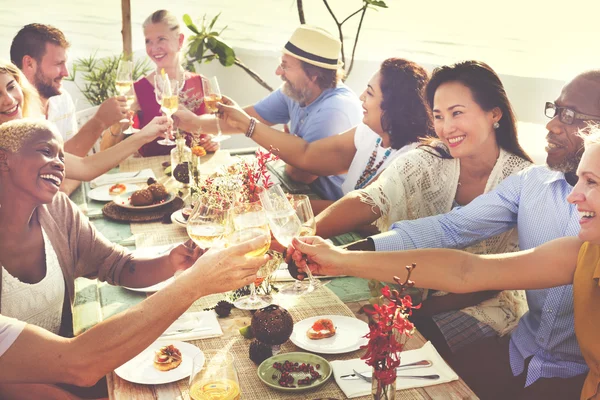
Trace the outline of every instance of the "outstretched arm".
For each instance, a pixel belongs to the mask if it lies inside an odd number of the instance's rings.
[[[112,317],[75,338],[62,338],[36,326],[27,325],[16,340],[0,358],[0,383],[30,382],[43,383],[68,383],[83,386],[90,386],[109,372],[133,357],[152,343],[177,318],[190,307],[193,302],[201,296],[236,289],[253,281],[260,266],[267,260],[267,256],[248,258],[245,254],[263,245],[266,240],[264,236],[226,249],[206,253],[193,267],[185,271],[170,285],[128,310]]]
[[[540,289],[572,283],[578,255],[582,242],[577,238],[572,237],[557,239],[537,248],[513,253],[494,255],[476,255],[462,251],[445,249],[429,249],[398,252],[371,252],[349,251],[336,248],[321,238],[306,238],[294,239],[290,255],[300,266],[307,264],[301,259],[302,254],[307,255],[309,267],[317,274],[334,275],[348,275],[390,282],[394,281],[393,276],[402,276],[404,266],[416,262],[417,266],[411,277],[419,287],[435,289],[456,293],[465,293],[489,290],[522,289]]]
[[[316,234],[322,237],[327,238],[353,231],[359,228],[369,225],[375,221],[381,216],[381,212],[378,207],[370,205],[362,201],[359,193],[354,191],[349,193],[329,206],[315,217],[316,223]]]

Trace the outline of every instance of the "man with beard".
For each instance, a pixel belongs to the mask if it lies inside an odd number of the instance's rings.
[[[54,123],[63,137],[65,144],[65,151],[78,156],[85,156],[95,144],[102,132],[121,119],[126,118],[128,110],[125,97],[113,97],[106,100],[102,103],[92,118],[78,131],[77,123],[75,117],[75,108],[70,94],[62,89],[62,79],[69,76],[66,65],[67,59],[67,50],[70,45],[61,31],[52,26],[34,23],[24,26],[13,39],[10,51],[11,61],[22,71],[29,81],[38,91],[43,107],[42,111],[48,120]],[[72,191],[79,183],[75,181],[65,180],[62,189],[67,192]]]
[[[362,120],[362,109],[358,98],[341,80],[343,74],[342,63],[339,59],[341,42],[322,29],[301,24],[284,47],[280,65],[276,68],[276,73],[284,82],[281,87],[253,106],[249,106],[244,109],[250,116],[267,125],[284,124],[290,123],[290,132],[310,142],[341,133],[355,126]],[[287,165],[286,172],[293,180],[309,184],[322,197],[329,200],[335,200],[342,197],[341,186],[344,180],[344,175],[319,177]],[[248,137],[253,132],[247,132]]]
[[[352,249],[386,251],[420,248],[463,248],[518,226],[520,250],[530,249],[557,238],[578,235],[580,214],[566,199],[577,180],[575,173],[583,151],[583,141],[577,134],[591,122],[600,123],[600,69],[580,74],[566,85],[554,103],[545,103],[545,115],[551,119],[547,126],[547,166],[533,166],[507,178],[492,191],[477,198],[467,205],[445,214],[412,221],[395,222],[389,231],[350,245]],[[588,370],[577,343],[573,327],[573,290],[571,285],[549,289],[527,291],[529,312],[524,315],[511,335],[483,339],[453,355],[448,361],[469,386],[483,399],[578,399]]]

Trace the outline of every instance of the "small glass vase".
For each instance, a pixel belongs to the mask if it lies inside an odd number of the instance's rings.
[[[396,380],[389,384],[382,383],[379,379],[375,378],[375,369],[372,377],[372,387],[371,391],[372,395],[372,399],[377,400],[394,400],[396,393]]]
[[[190,148],[186,144],[185,138],[179,135],[176,139],[176,146],[172,149],[170,154],[171,158],[171,170],[172,176],[178,184],[176,185],[179,187],[187,187],[190,183],[192,160],[192,153]]]

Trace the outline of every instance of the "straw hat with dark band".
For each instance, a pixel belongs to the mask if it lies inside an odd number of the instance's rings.
[[[344,65],[339,58],[341,46],[340,41],[324,30],[320,28],[308,25],[301,25],[295,31],[290,39],[283,48],[283,53],[287,54],[310,64],[327,69],[336,69],[340,68]]]

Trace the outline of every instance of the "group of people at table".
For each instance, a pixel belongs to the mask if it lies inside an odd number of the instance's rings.
[[[600,345],[593,335],[600,327],[600,241],[600,186],[600,130],[590,123],[600,122],[600,70],[586,71],[572,79],[544,109],[548,121],[547,165],[536,165],[518,143],[515,115],[499,77],[487,64],[473,60],[436,68],[431,75],[416,63],[396,57],[384,60],[359,98],[344,84],[339,41],[321,28],[301,25],[285,45],[276,72],[284,84],[257,104],[243,108],[225,96],[216,115],[206,115],[202,101],[202,76],[182,70],[179,60],[184,41],[177,18],[166,10],[155,11],[143,24],[147,53],[153,63],[183,83],[182,105],[172,119],[162,116],[153,92],[154,72],[134,83],[140,131],[125,139],[119,121],[130,114],[124,96],[107,99],[86,124],[77,130],[72,99],[62,87],[69,44],[60,30],[44,24],[28,24],[12,39],[11,62],[0,62],[0,320],[0,398],[77,398],[80,387],[94,386],[102,377],[146,348],[199,297],[248,285],[268,256],[250,258],[243,255],[264,244],[264,236],[222,250],[202,250],[189,241],[174,248],[169,254],[151,259],[139,258],[100,235],[66,195],[79,181],[93,179],[137,151],[143,156],[168,154],[172,147],[156,143],[175,121],[179,129],[211,151],[219,149],[209,133],[216,131],[216,117],[224,121],[224,132],[241,132],[285,161],[287,175],[310,186],[323,200],[312,203],[317,214],[317,234],[324,238],[350,231],[376,233],[341,250],[318,237],[295,239],[286,256],[317,274],[349,275],[391,282],[408,264],[418,263],[412,277],[422,291],[422,307],[412,316],[417,328],[482,399],[600,399]],[[70,332],[75,278],[83,276],[129,287],[146,287],[169,278],[182,270],[175,282],[140,303],[73,338]],[[104,150],[85,157],[99,139]],[[291,135],[272,126],[288,123]]]

